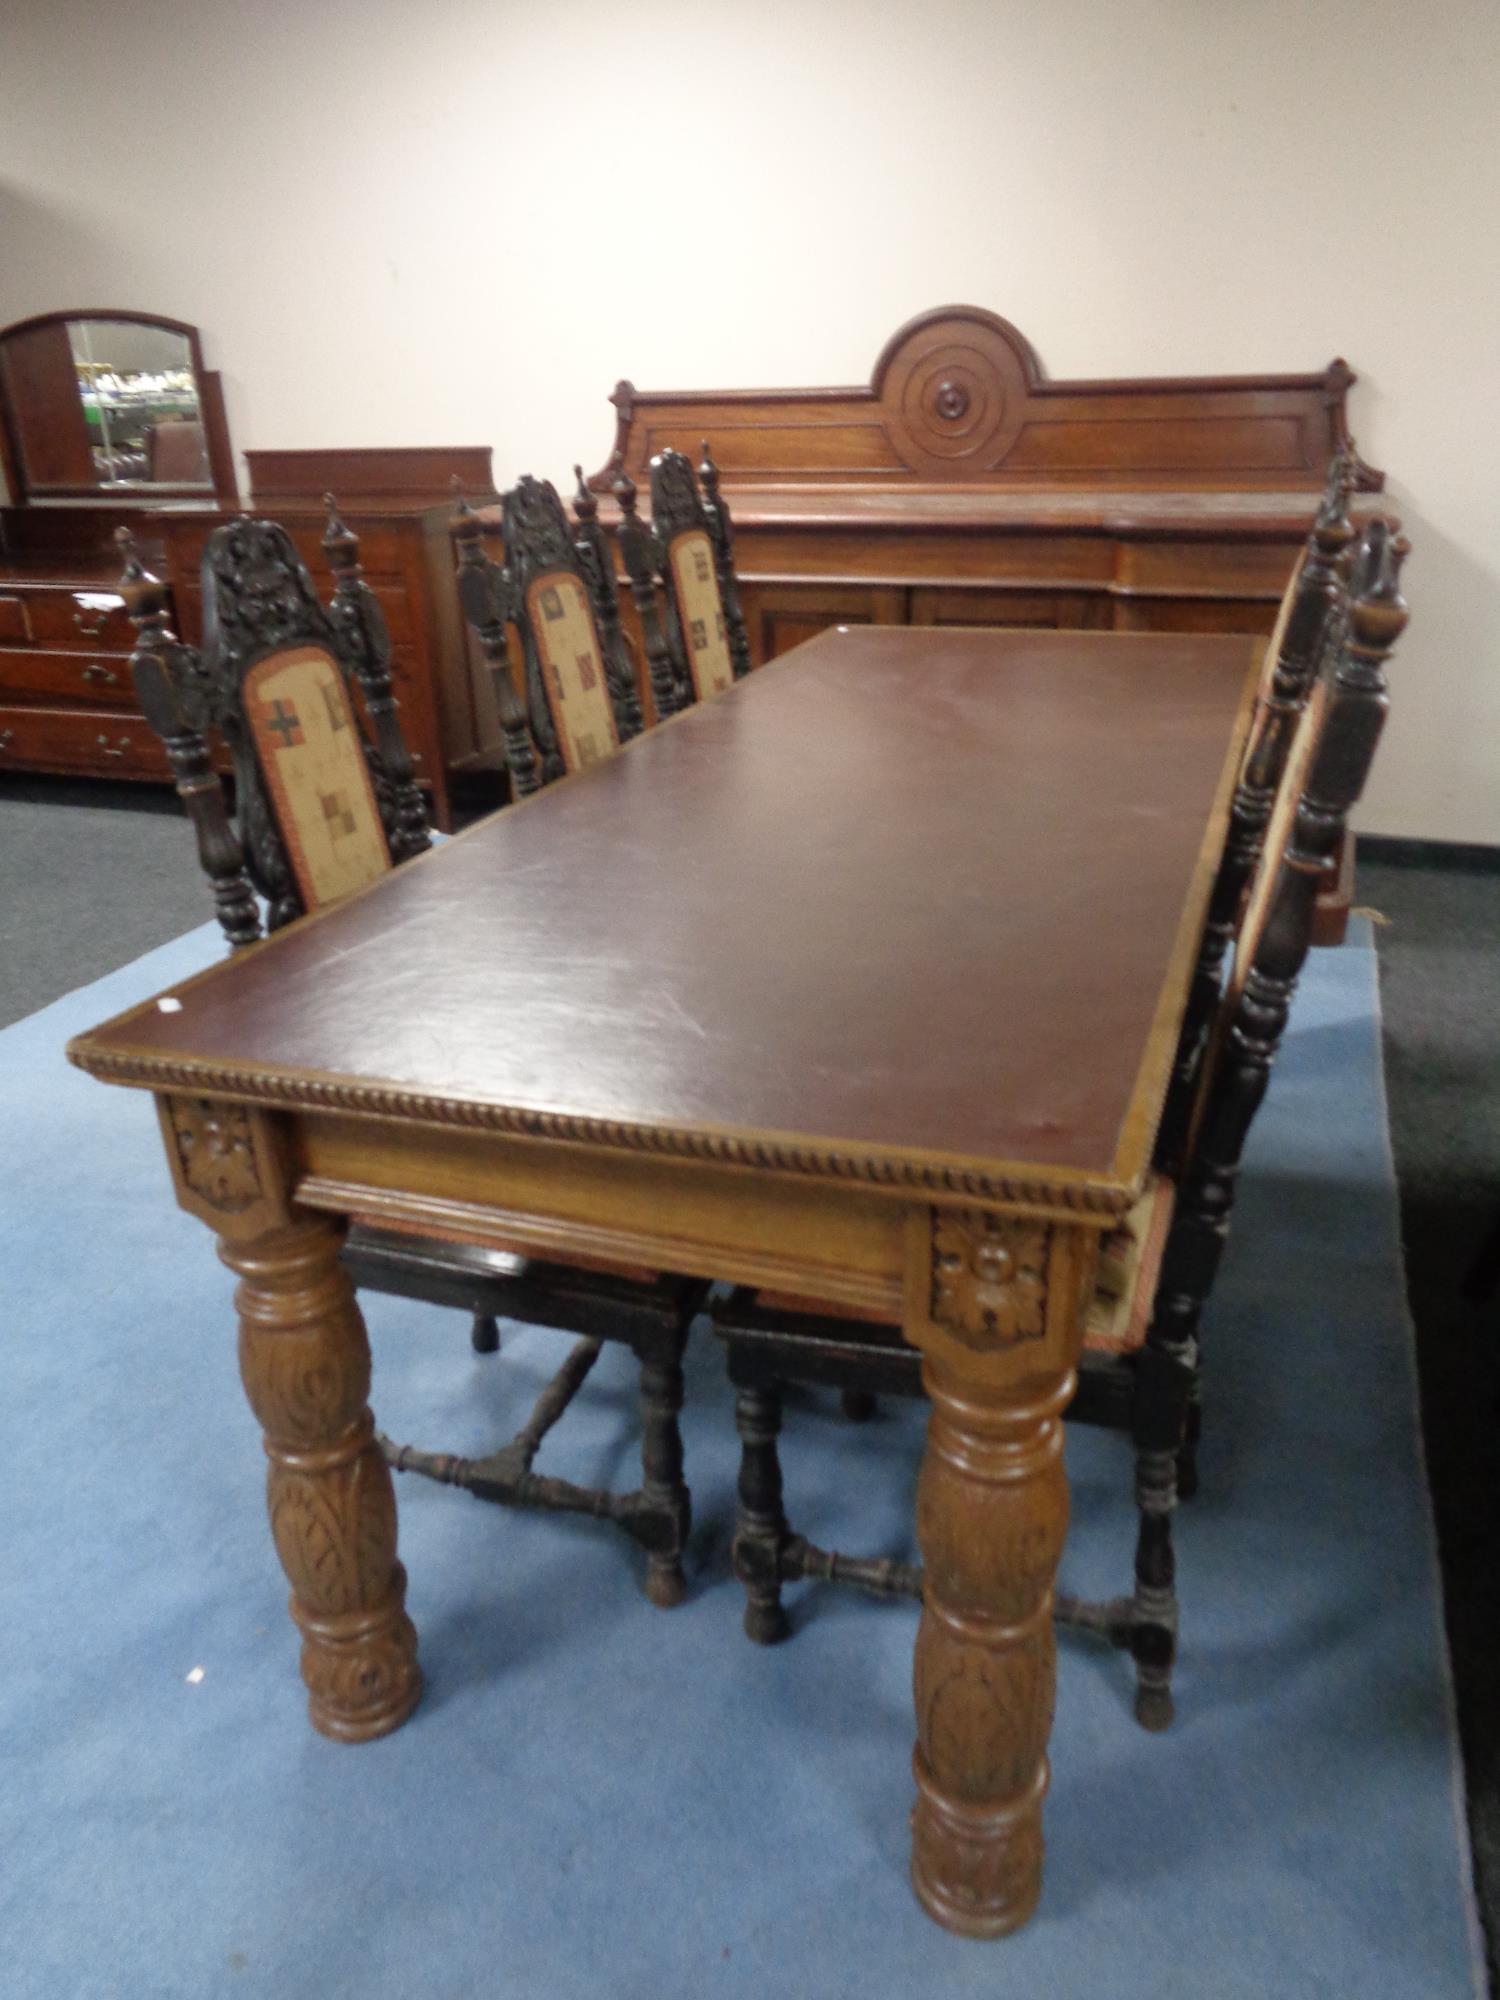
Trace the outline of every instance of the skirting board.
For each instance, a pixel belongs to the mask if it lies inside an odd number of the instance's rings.
[[[1405,867],[1423,867],[1452,872],[1477,873],[1500,873],[1500,846],[1482,844],[1375,835],[1361,832],[1357,836],[1358,858],[1382,865]]]

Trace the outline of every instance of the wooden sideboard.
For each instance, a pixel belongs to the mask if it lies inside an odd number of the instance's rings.
[[[708,438],[734,519],[736,567],[755,665],[836,624],[1020,626],[1268,634],[1325,482],[1330,454],[1348,440],[1347,393],[1357,377],[1341,359],[1316,374],[1049,382],[1029,341],[1004,318],[974,306],[949,306],[922,314],[898,330],[878,357],[870,384],[856,388],[645,392],[622,380],[611,398],[617,415],[614,455],[587,483],[603,496],[621,465],[645,492],[651,456],[670,445],[696,458]],[[1350,867],[1319,932],[1330,938],[1349,896]],[[1385,475],[1358,463],[1358,490],[1379,492]]]
[[[21,508],[5,510],[8,554],[0,563],[0,769],[169,781],[165,752],[138,712],[128,666],[133,635],[115,588],[121,566],[109,535],[128,520],[151,562],[170,581],[177,630],[188,643],[200,644],[203,628],[200,564],[206,538],[232,509],[188,501],[153,507]],[[389,625],[402,723],[439,827],[451,826],[451,780],[504,767],[487,676],[476,673],[452,582],[452,557],[447,532],[449,479],[456,473],[481,500],[493,493],[489,447],[247,452],[252,512],[285,525],[326,600],[333,580],[322,547],[324,490],[336,493],[342,516],[360,538],[361,562]]]
[[[708,437],[735,520],[737,570],[757,664],[834,623],[1011,625],[1268,633],[1336,446],[1347,439],[1346,395],[1356,376],[1341,360],[1315,375],[1049,382],[1026,338],[997,314],[961,305],[926,313],[899,330],[882,351],[867,388],[643,392],[622,380],[613,394],[618,459],[644,489],[650,456],[670,445],[696,457]],[[1384,475],[1360,465],[1360,489],[1380,490]],[[603,494],[614,475],[614,460],[588,482]]]

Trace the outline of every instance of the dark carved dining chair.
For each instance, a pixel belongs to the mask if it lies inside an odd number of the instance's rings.
[[[651,460],[651,521],[643,521],[638,510],[638,490],[617,450],[610,460],[611,491],[619,510],[617,542],[643,638],[654,705],[659,718],[667,717],[731,684],[750,670],[750,654],[733,561],[731,516],[720,491],[718,471],[705,440],[700,471],[702,496],[687,457],[670,449]],[[581,533],[586,520],[596,536],[597,501],[575,465],[578,488],[574,503]]]
[[[485,523],[469,506],[455,480],[451,526],[460,601],[491,669],[509,774],[518,797],[603,759],[642,730],[642,716],[629,655],[619,628],[612,573],[592,519],[574,531],[552,483],[524,476],[501,499],[504,567],[491,558],[484,547]],[[511,672],[510,632],[519,638],[524,696],[518,692]]]
[[[378,605],[362,579],[356,539],[337,517],[330,498],[325,544],[336,578],[335,602],[326,610],[284,529],[242,517],[217,528],[206,545],[202,566],[206,636],[203,651],[181,644],[168,624],[166,587],[143,568],[126,528],[116,537],[127,560],[121,590],[138,634],[131,668],[143,712],[162,740],[192,824],[224,934],[237,949],[304,913],[364,886],[429,846],[426,814],[400,727],[390,681],[389,646]],[[232,816],[209,747],[216,734],[232,755],[236,804]]]
[[[695,699],[702,700],[720,692],[750,671],[749,649],[732,559],[732,523],[719,488],[718,472],[705,439],[701,466],[702,496],[688,456],[668,447],[650,461],[650,502],[659,571],[666,596],[668,626],[679,656],[687,662]]]
[[[1135,1448],[1139,1523],[1133,1593],[1103,1605],[1058,1597],[1057,1620],[1102,1632],[1134,1655],[1138,1720],[1151,1729],[1170,1724],[1177,1616],[1171,1522],[1197,1369],[1200,1320],[1221,1258],[1244,1140],[1267,1083],[1311,936],[1314,901],[1372,760],[1386,705],[1384,664],[1407,619],[1398,576],[1407,546],[1382,522],[1372,523],[1357,553],[1347,599],[1328,572],[1335,534],[1332,501],[1319,516],[1323,539],[1303,564],[1298,593],[1278,634],[1278,664],[1268,676],[1240,791],[1269,782],[1271,801],[1250,859],[1224,859],[1238,874],[1239,898],[1219,961],[1233,945],[1233,967],[1214,1001],[1194,1062],[1178,1067],[1189,1101],[1172,1170],[1154,1174],[1134,1212],[1105,1242],[1085,1325],[1085,1349],[1105,1361],[1111,1394],[1093,1411],[1084,1406],[1089,1377],[1082,1373],[1074,1419],[1117,1409],[1122,1384]],[[715,1329],[726,1343],[743,1449],[734,1564],[747,1592],[746,1631],[764,1644],[786,1636],[782,1585],[803,1577],[853,1581],[882,1594],[921,1595],[916,1565],[834,1554],[793,1533],[786,1518],[778,1445],[782,1387],[789,1381],[824,1384],[846,1392],[921,1395],[920,1360],[895,1327],[808,1310],[806,1302],[740,1289],[714,1311]]]
[[[389,640],[378,602],[364,581],[356,540],[327,494],[328,517],[322,543],[335,579],[335,598],[325,607],[283,527],[240,517],[211,535],[201,563],[207,640],[202,651],[180,643],[168,624],[166,587],[143,568],[126,529],[116,537],[127,560],[121,589],[138,634],[131,668],[142,711],[165,745],[179,795],[184,800],[224,934],[236,950],[367,883],[430,847],[427,815],[400,726],[391,681]],[[411,1251],[411,1266],[425,1281],[414,1295],[470,1312],[475,1350],[494,1351],[501,1298],[483,1265],[433,1246]],[[368,1289],[412,1290],[406,1281],[381,1284],[384,1269],[360,1264],[376,1236],[356,1226],[349,1234],[345,1256]],[[233,814],[212,756],[215,736],[230,749],[235,780]]]
[[[636,666],[621,621],[615,566],[606,533],[598,518],[598,499],[585,482],[581,465],[574,464],[575,490],[573,501],[573,543],[589,589],[601,645],[613,668],[610,684],[628,691],[625,702],[631,734],[642,726],[642,712],[636,689]]]
[[[624,468],[622,453],[616,451],[610,462],[612,495],[620,512],[616,539],[643,639],[654,706],[659,720],[689,708],[698,697],[682,646],[680,628],[667,617],[660,580],[664,556],[653,526],[638,514],[638,488]],[[585,490],[580,467],[575,467],[580,496]]]

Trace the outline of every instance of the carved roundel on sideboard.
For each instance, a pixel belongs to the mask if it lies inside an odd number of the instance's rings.
[[[956,327],[951,318],[941,324],[917,325],[889,351],[877,373],[890,437],[902,459],[915,472],[964,473],[990,471],[1004,459],[1022,428],[1028,385],[1026,360],[999,323],[986,324],[976,319]]]

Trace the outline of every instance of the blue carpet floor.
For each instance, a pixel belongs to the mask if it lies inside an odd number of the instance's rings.
[[[1210,1411],[1202,1496],[1179,1517],[1185,1615],[1176,1730],[1153,1739],[1132,1723],[1128,1663],[1082,1640],[1062,1642],[1044,1904],[1028,1930],[1000,1945],[962,1943],[921,1917],[906,1885],[913,1611],[827,1591],[798,1600],[794,1641],[769,1653],[745,1643],[726,1559],[737,1449],[717,1345],[694,1344],[685,1426],[697,1517],[690,1602],[663,1615],[638,1595],[634,1552],[599,1525],[507,1515],[450,1492],[402,1480],[402,1546],[429,1689],[413,1722],[381,1744],[340,1749],[311,1734],[262,1506],[263,1455],[237,1383],[228,1280],[202,1227],[174,1210],[149,1102],[66,1069],[65,1038],[215,957],[204,929],[0,1034],[0,1282],[6,1302],[0,1375],[0,1990],[11,2000],[262,2000],[513,2000],[1098,1995],[1117,2000],[1293,1995],[1430,2000],[1474,1991],[1470,1910],[1382,1098],[1374,957],[1367,942],[1315,958],[1246,1174],[1238,1231],[1209,1322]],[[378,1297],[369,1301],[377,1418],[397,1438],[475,1451],[508,1434],[560,1352],[555,1337],[516,1331],[501,1358],[474,1358],[459,1317]],[[794,1516],[823,1542],[902,1549],[922,1418],[902,1407],[857,1430],[812,1396],[790,1408],[785,1457]],[[1132,1525],[1124,1441],[1081,1431],[1069,1439],[1075,1522],[1063,1573],[1069,1587],[1108,1593],[1125,1585]],[[631,1368],[612,1354],[543,1459],[553,1470],[632,1481]]]

